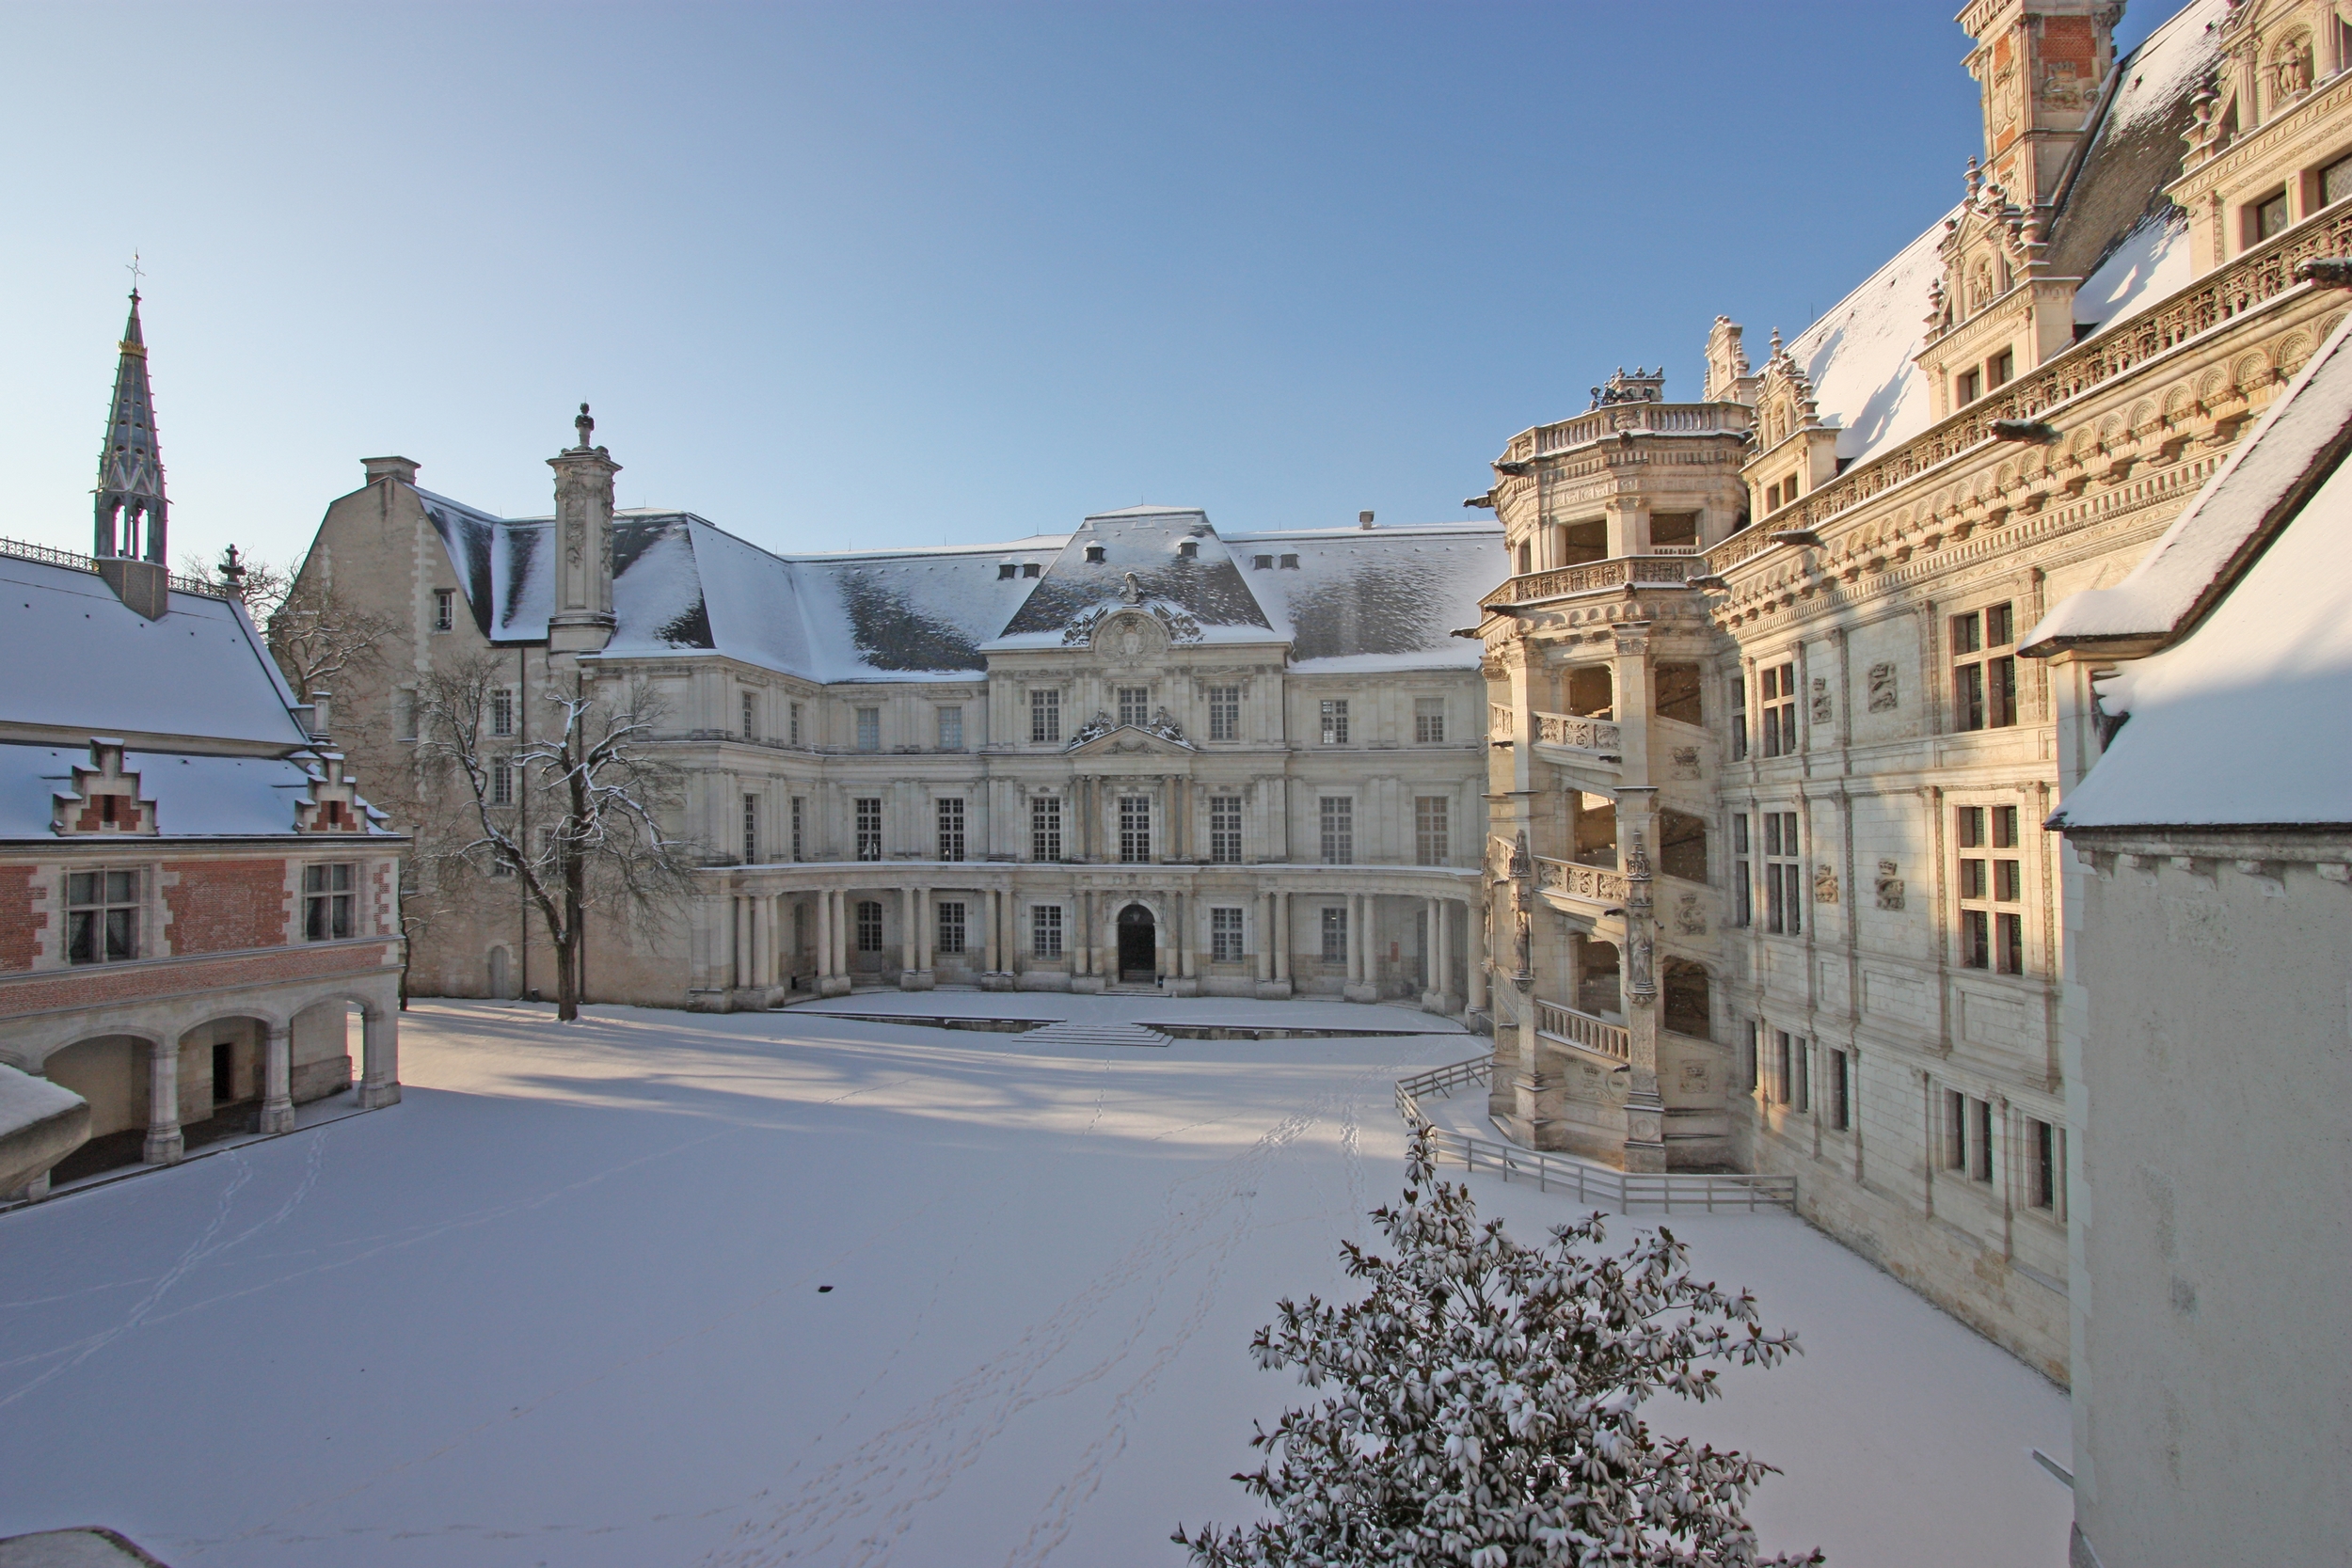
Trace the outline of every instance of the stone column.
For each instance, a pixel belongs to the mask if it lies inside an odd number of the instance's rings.
[[[901,920],[901,941],[898,946],[900,961],[900,984],[902,989],[914,989],[919,963],[917,948],[918,903],[916,892],[913,887],[902,884],[900,888]]]
[[[1371,929],[1372,895],[1350,893],[1346,905],[1348,980],[1343,990],[1345,1000],[1369,1003],[1377,999],[1377,987],[1372,976],[1375,971]]]
[[[1422,1005],[1425,1010],[1444,1011],[1438,999],[1443,991],[1444,976],[1442,958],[1443,903],[1434,895],[1424,898],[1423,924],[1423,979]]]
[[[822,890],[818,896],[817,965],[819,987],[834,974],[833,898],[830,890]]]
[[[263,1047],[263,1088],[259,1131],[265,1134],[284,1133],[294,1130],[294,1112],[291,1098],[291,1025],[269,1025]]]
[[[181,1128],[179,1101],[179,1044],[174,1038],[152,1046],[151,1058],[150,1119],[143,1152],[144,1162],[152,1164],[177,1164],[184,1154],[184,1143]]]
[[[1292,939],[1292,895],[1286,890],[1274,895],[1276,905],[1274,959],[1275,980],[1286,989],[1291,981],[1290,946]]]
[[[362,1108],[377,1108],[400,1102],[402,1095],[398,1075],[397,1014],[379,1007],[366,1012],[363,1022],[364,1080],[360,1085],[358,1102]]]
[[[1253,901],[1258,905],[1256,927],[1256,979],[1261,988],[1268,985],[1273,977],[1272,966],[1275,896],[1272,893],[1260,893]]]
[[[1484,1012],[1489,1007],[1486,985],[1486,943],[1482,938],[1483,916],[1479,900],[1466,901],[1466,927],[1465,958],[1467,996],[1466,1006],[1470,1010]]]
[[[1003,967],[1000,961],[1000,928],[1002,895],[998,890],[992,889],[983,894],[987,926],[984,941],[984,968],[987,973],[1000,973]]]
[[[1180,894],[1178,897],[1180,914],[1178,929],[1179,935],[1180,974],[1182,978],[1188,980],[1196,979],[1198,963],[1197,949],[1199,934],[1197,927],[1200,911],[1195,896]]]

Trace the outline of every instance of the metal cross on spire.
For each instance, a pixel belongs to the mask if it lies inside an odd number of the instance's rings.
[[[133,261],[126,264],[126,269],[133,275],[133,294],[135,301],[138,294],[139,278],[144,275],[140,263],[139,253],[135,250]]]

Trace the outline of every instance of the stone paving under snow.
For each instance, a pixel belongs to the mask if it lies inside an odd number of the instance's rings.
[[[855,1022],[805,1010],[723,1018],[601,1007],[569,1029],[532,1007],[423,1003],[404,1025],[405,1103],[0,1216],[0,1534],[97,1522],[124,1530],[177,1568],[201,1563],[531,1566],[1177,1564],[1171,1526],[1246,1517],[1247,1432],[1299,1393],[1286,1375],[1256,1371],[1244,1348],[1279,1294],[1343,1290],[1334,1245],[1401,1184],[1393,1078],[1480,1051],[1458,1033],[1279,1042],[1183,1041],[1156,1050],[1024,1049],[1019,1036]],[[1798,1328],[1808,1354],[1780,1371],[1736,1374],[1722,1404],[1652,1403],[1652,1422],[1746,1447],[1784,1468],[1755,1511],[1768,1546],[1824,1545],[1840,1568],[2060,1564],[2069,1501],[2028,1449],[2067,1457],[2067,1407],[2059,1391],[1843,1249],[1786,1215],[1673,1221],[1708,1275],[1758,1291],[1768,1323]],[[1565,1214],[1561,1200],[1477,1176],[1472,1190],[1524,1235]],[[1327,1010],[1375,1028],[1437,1024],[1408,1009],[1232,1004],[1234,1022]],[[1176,1017],[1156,998],[1055,998],[1103,1017]]]

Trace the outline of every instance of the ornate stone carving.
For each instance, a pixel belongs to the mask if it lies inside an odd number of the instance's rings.
[[[1677,933],[1684,936],[1693,937],[1705,935],[1708,928],[1699,895],[1687,891],[1680,895],[1674,914],[1675,927]]]
[[[1892,860],[1878,861],[1875,887],[1877,906],[1881,911],[1899,911],[1905,908],[1905,883],[1900,877],[1899,863]]]
[[[1829,863],[1817,863],[1814,870],[1813,890],[1815,902],[1821,904],[1835,904],[1838,902],[1839,891],[1837,873]]]
[[[1874,713],[1894,711],[1899,705],[1898,666],[1890,661],[1872,664],[1867,671],[1867,711]]]
[[[1816,676],[1811,680],[1811,719],[1815,726],[1827,726],[1834,722],[1835,705],[1825,677]]]

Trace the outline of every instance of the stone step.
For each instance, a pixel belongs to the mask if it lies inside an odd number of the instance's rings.
[[[1025,1033],[1022,1037],[1024,1042],[1057,1045],[1136,1047],[1167,1047],[1170,1042],[1169,1037],[1149,1027],[1123,1021],[1062,1020]]]

